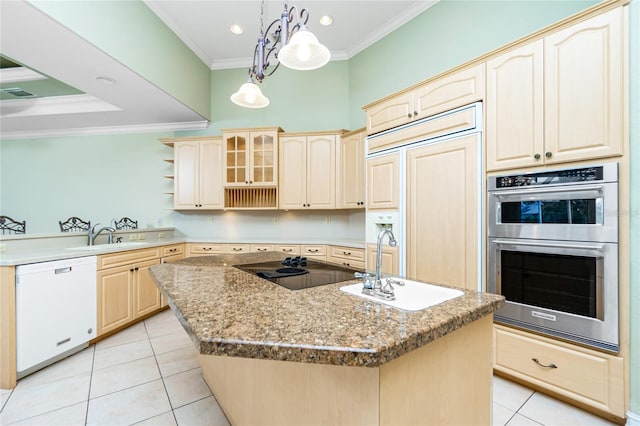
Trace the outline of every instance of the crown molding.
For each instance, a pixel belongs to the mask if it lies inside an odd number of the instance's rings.
[[[210,122],[206,121],[194,121],[196,122],[172,123],[162,123],[141,125],[96,127],[84,128],[61,129],[30,131],[22,131],[0,132],[0,139],[28,139],[69,136],[85,136],[106,135],[123,134],[150,133],[193,130],[200,130],[205,129],[209,126]]]
[[[44,80],[49,78],[26,67],[15,67],[13,68],[4,68],[0,69],[0,83],[6,84],[29,81]]]
[[[10,99],[0,102],[0,117],[12,118],[33,116],[54,115],[94,112],[102,112],[121,111],[121,108],[115,106],[91,95],[82,94],[78,95],[55,96],[43,98]]]

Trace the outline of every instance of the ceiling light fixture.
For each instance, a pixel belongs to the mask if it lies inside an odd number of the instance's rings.
[[[231,101],[240,106],[251,108],[261,108],[269,105],[269,100],[262,93],[257,83],[261,83],[265,77],[270,76],[274,73],[280,64],[296,70],[313,70],[323,66],[330,60],[330,52],[315,36],[306,26],[310,16],[307,9],[301,9],[298,14],[298,10],[294,5],[289,9],[285,0],[284,9],[280,18],[270,23],[265,32],[264,27],[264,0],[262,0],[260,14],[260,32],[253,56],[253,63],[249,70],[249,79],[231,97]],[[292,25],[294,18],[296,22]]]
[[[319,21],[321,25],[326,26],[328,26],[332,24],[333,23],[333,19],[332,17],[328,15],[325,15],[321,17]]]
[[[230,27],[230,30],[233,34],[237,35],[241,35],[243,32],[243,28],[239,25],[235,24]]]

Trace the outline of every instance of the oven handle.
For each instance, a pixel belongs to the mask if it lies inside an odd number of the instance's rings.
[[[491,194],[495,196],[520,195],[540,194],[549,193],[567,192],[578,191],[582,192],[585,191],[594,191],[603,192],[603,185],[584,185],[582,186],[562,186],[546,188],[532,188],[521,190],[512,190],[496,191],[492,191]]]
[[[497,239],[492,241],[494,243],[498,245],[518,245],[527,246],[544,247],[561,248],[576,249],[591,250],[604,251],[604,245],[590,245],[586,244],[582,245],[573,245],[553,243],[540,242],[522,242],[518,241],[504,240]]]

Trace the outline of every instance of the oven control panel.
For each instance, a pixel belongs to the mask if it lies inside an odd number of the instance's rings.
[[[597,182],[603,180],[603,166],[594,166],[590,167],[545,172],[495,177],[495,189],[529,186],[586,182]]]

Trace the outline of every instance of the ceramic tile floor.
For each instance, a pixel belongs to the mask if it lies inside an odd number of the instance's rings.
[[[13,391],[0,390],[0,425],[39,425],[44,426],[69,425],[199,425],[216,426],[229,424],[202,377],[195,348],[171,311],[167,310],[104,340],[74,355],[21,380]],[[605,420],[506,380],[494,376],[493,425],[547,425],[613,425]]]

